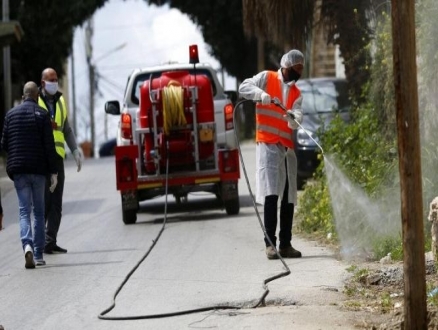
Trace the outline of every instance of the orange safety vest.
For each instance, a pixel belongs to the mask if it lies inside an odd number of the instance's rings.
[[[285,114],[284,110],[274,104],[264,105],[260,102],[256,104],[256,142],[261,142],[271,144],[275,144],[279,143],[288,148],[294,148],[292,137],[293,130],[288,127],[288,121],[282,116]],[[281,81],[278,77],[278,72],[271,71],[267,71],[267,76],[266,91],[272,98],[277,97],[287,109],[291,109],[294,102],[300,95],[300,90],[294,85],[290,88],[287,102],[284,102],[282,95]]]

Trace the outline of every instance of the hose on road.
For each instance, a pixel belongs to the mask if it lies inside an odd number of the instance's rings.
[[[166,313],[144,315],[124,316],[107,316],[108,313],[116,307],[116,298],[129,279],[137,269],[148,256],[154,248],[165,228],[167,221],[168,189],[168,180],[169,160],[167,157],[166,164],[165,205],[163,224],[159,232],[153,241],[152,245],[138,262],[125,277],[122,282],[116,290],[113,296],[113,301],[110,307],[101,312],[98,316],[99,319],[106,320],[133,320],[146,319],[163,318],[203,312],[216,310],[235,309],[242,309],[242,306],[217,305]],[[236,110],[245,102],[254,102],[250,100],[242,100],[236,103],[233,116],[234,126],[235,127],[234,132],[241,163],[245,178],[257,217],[264,234],[269,243],[275,250],[286,271],[265,279],[263,283],[264,292],[258,301],[252,306],[247,308],[255,308],[266,305],[265,300],[266,297],[269,293],[268,283],[272,281],[286,276],[290,274],[290,269],[281,256],[268,236],[260,216],[253,193],[251,189],[242,154],[236,127]]]

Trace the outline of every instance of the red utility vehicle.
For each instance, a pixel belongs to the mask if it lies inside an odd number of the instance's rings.
[[[215,112],[217,103],[214,99],[214,91],[218,89],[217,80],[211,79],[213,73],[205,74],[205,65],[202,70],[197,71],[198,56],[196,46],[190,46],[190,62],[194,67],[184,65],[180,67],[173,65],[168,70],[154,71],[138,87],[140,92],[134,91],[138,96],[139,106],[136,112],[136,118],[132,118],[132,112],[127,108],[120,114],[120,106],[118,101],[106,102],[105,109],[106,113],[121,115],[119,131],[121,144],[116,147],[115,152],[117,187],[121,194],[123,220],[125,224],[136,223],[139,202],[166,194],[173,194],[178,203],[187,199],[187,195],[192,192],[205,191],[215,194],[222,202],[227,214],[238,214],[240,207],[238,191],[238,181],[240,177],[239,158],[237,147],[218,142],[218,135],[224,136],[233,131],[233,105],[228,99],[221,110],[223,114],[219,117]],[[228,131],[218,133],[218,128]],[[126,94],[131,95],[131,91],[127,88]]]

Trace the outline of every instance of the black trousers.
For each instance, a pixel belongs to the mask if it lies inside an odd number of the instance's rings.
[[[287,178],[280,208],[280,217],[279,246],[280,250],[291,246],[293,217],[294,213],[294,203],[288,203],[288,192],[289,186]],[[276,231],[278,219],[277,216],[277,211],[278,195],[270,195],[265,197],[264,210],[264,224],[267,235],[274,245],[275,247],[277,242]],[[266,246],[270,246],[269,242],[265,237],[264,239]]]
[[[56,166],[58,173],[58,182],[56,187],[53,193],[49,192],[49,188],[51,184],[50,179],[50,175],[46,181],[45,194],[45,211],[46,233],[46,240],[45,244],[51,246],[55,245],[57,241],[57,235],[60,227],[62,214],[62,207],[64,184],[65,178],[64,165],[64,161],[62,157],[57,157]]]

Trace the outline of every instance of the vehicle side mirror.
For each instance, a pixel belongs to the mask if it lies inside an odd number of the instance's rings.
[[[108,114],[116,115],[120,115],[120,106],[119,101],[109,101],[105,103],[105,112]]]
[[[228,90],[224,91],[224,92],[231,101],[233,104],[233,105],[237,102],[238,98],[238,94],[237,91],[231,90]]]

